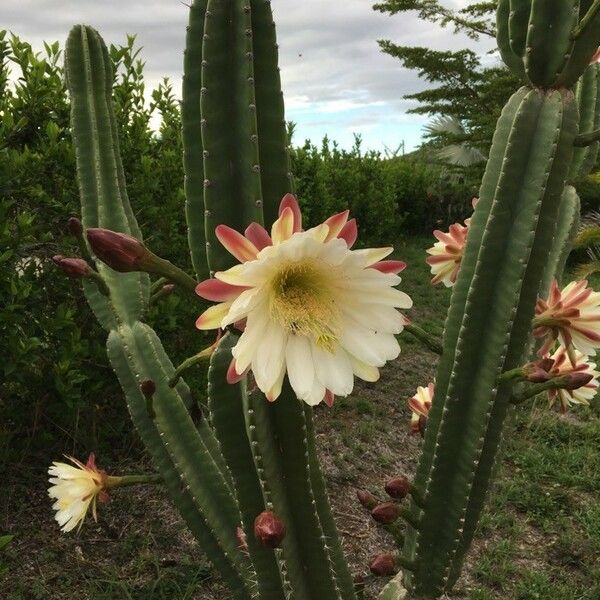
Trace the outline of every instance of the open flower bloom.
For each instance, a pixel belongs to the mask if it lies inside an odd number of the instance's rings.
[[[346,396],[352,392],[355,375],[368,382],[379,379],[379,367],[398,356],[400,348],[395,336],[402,331],[404,320],[397,308],[411,308],[412,302],[408,295],[394,288],[401,281],[398,273],[407,266],[402,261],[382,260],[392,252],[392,248],[350,250],[356,238],[356,222],[348,219],[348,210],[335,215],[317,227],[303,232],[299,206],[293,195],[289,194],[282,199],[278,218],[273,225],[270,236],[261,225],[252,222],[243,235],[224,225],[217,226],[216,233],[223,246],[242,263],[198,285],[196,291],[201,297],[220,302],[203,313],[195,323],[200,330],[222,328],[245,321],[243,332],[232,352],[234,358],[228,373],[228,381],[236,382],[251,368],[257,385],[271,402],[279,396],[286,372],[291,386],[299,399],[313,406],[324,400],[330,405],[334,395]]]
[[[415,395],[408,400],[408,405],[412,412],[411,423],[411,431],[414,433],[420,433],[422,429],[422,418],[427,419],[429,411],[431,407],[435,388],[433,383],[429,383],[427,387],[419,386]]]
[[[464,253],[468,231],[470,226],[471,218],[464,220],[464,225],[457,223],[450,226],[448,233],[443,232],[439,230],[435,230],[433,234],[438,241],[434,245],[425,251],[430,255],[425,261],[431,266],[431,272],[434,276],[431,281],[434,286],[441,282],[447,287],[452,287],[456,281]],[[479,198],[473,198],[472,203],[474,209]]]
[[[50,477],[49,482],[53,484],[48,490],[50,498],[57,499],[52,508],[57,511],[55,517],[63,532],[69,532],[77,526],[80,528],[91,504],[93,517],[97,521],[96,505],[97,499],[104,501],[108,500],[108,495],[105,490],[107,477],[105,472],[97,469],[93,452],[85,465],[73,457],[67,457],[75,466],[60,462],[53,462],[48,471]]]
[[[586,280],[570,283],[561,291],[556,280],[552,280],[549,296],[546,300],[538,299],[536,306],[536,315],[534,321],[534,335],[538,337],[549,336],[540,351],[542,356],[549,350],[556,339],[566,348],[573,366],[575,366],[574,349],[586,355],[593,355],[600,346],[600,294],[589,287]]]
[[[598,378],[600,372],[595,370],[596,366],[589,357],[577,351],[575,353],[575,365],[571,364],[565,347],[560,345],[557,349],[549,358],[554,361],[548,372],[551,377],[555,377],[573,374],[578,374],[591,375],[593,378],[586,384],[576,389],[557,389],[548,391],[549,401],[551,406],[558,400],[560,404],[560,412],[565,413],[571,404],[589,404],[589,402],[595,395],[600,385]]]

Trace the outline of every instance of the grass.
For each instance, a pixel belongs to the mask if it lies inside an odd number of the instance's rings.
[[[544,400],[520,407],[507,427],[504,457],[463,576],[451,598],[474,600],[594,600],[600,597],[600,412],[599,400],[590,408],[578,408],[565,418],[548,410]],[[0,553],[0,574],[4,565],[9,569],[0,579],[0,597],[17,600],[42,599],[181,599],[225,600],[229,597],[204,556],[182,524],[163,491],[153,486],[115,494],[110,504],[100,508],[100,523],[88,520],[79,535],[60,535],[53,519],[46,493],[45,468],[52,457],[37,455],[8,474],[0,504],[0,532],[16,536]],[[355,500],[355,488],[365,486],[383,498],[382,484],[393,475],[414,472],[422,440],[409,434],[406,399],[434,377],[436,358],[408,334],[401,334],[402,355],[383,371],[380,383],[359,385],[351,398],[338,399],[332,409],[317,408],[317,440],[335,514],[353,572],[365,572],[369,559],[379,551],[392,548],[390,537],[376,526]],[[396,252],[409,263],[401,285],[413,298],[416,305],[409,316],[435,336],[441,332],[449,290],[431,287],[423,253],[431,239],[408,239]],[[100,464],[117,473],[152,469],[137,442],[128,453],[118,452],[99,457]],[[365,599],[373,599],[382,583],[368,578]]]

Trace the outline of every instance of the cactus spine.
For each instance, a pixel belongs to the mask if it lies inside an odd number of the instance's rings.
[[[417,597],[436,598],[455,583],[482,509],[501,439],[503,423],[510,408],[510,387],[498,384],[499,374],[523,363],[527,356],[535,301],[561,266],[578,205],[571,188],[564,192],[578,127],[577,105],[571,88],[589,61],[600,40],[598,16],[584,20],[591,3],[553,1],[511,2],[501,0],[498,7],[498,41],[502,56],[509,67],[528,84],[511,96],[498,122],[457,283],[454,288],[445,328],[444,349],[437,375],[435,396],[427,428],[423,453],[417,470],[416,485],[426,495],[423,510],[412,502],[412,516],[417,526],[410,526],[403,550],[405,560],[413,561],[413,571],[407,572],[409,585]]]

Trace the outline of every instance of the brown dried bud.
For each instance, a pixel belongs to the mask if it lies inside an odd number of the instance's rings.
[[[82,235],[83,231],[83,227],[81,222],[78,218],[74,217],[70,217],[67,222],[67,227],[69,232],[74,236],[78,237]]]
[[[100,228],[91,228],[86,231],[87,238],[93,252],[97,258],[114,270],[122,273],[144,270],[145,265],[153,256],[143,243],[130,235]]]
[[[144,379],[140,385],[140,389],[143,395],[147,398],[152,397],[156,390],[156,386],[154,381],[150,379]]]
[[[235,534],[239,549],[245,552],[248,552],[248,548],[246,535],[242,527],[238,526]]]
[[[389,496],[397,500],[401,500],[405,498],[409,493],[411,488],[411,483],[405,476],[402,476],[391,479],[385,485],[385,490]]]
[[[280,545],[286,534],[286,527],[279,517],[273,511],[264,511],[257,516],[254,523],[254,533],[257,540],[266,547],[272,548],[276,548]]]
[[[376,522],[383,524],[391,524],[399,518],[401,511],[400,507],[396,504],[391,502],[388,502],[377,505],[371,510],[371,515]]]
[[[575,390],[580,388],[588,384],[593,378],[593,374],[589,373],[579,372],[569,374],[569,381],[563,387],[567,390]]]
[[[68,277],[77,278],[86,278],[91,276],[93,272],[89,264],[84,260],[80,258],[66,258],[60,255],[57,255],[51,258],[55,265],[65,273]]]
[[[393,576],[398,570],[394,555],[390,553],[382,553],[373,558],[369,564],[369,568],[372,573],[377,576]]]
[[[378,504],[378,500],[367,490],[361,489],[357,489],[356,494],[359,501],[364,508],[371,510]]]

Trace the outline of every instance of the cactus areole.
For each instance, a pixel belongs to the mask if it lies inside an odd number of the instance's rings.
[[[312,405],[351,392],[355,376],[374,382],[382,365],[399,354],[396,338],[405,323],[397,309],[410,307],[410,297],[395,288],[402,261],[383,261],[389,249],[353,250],[358,228],[345,211],[304,232],[290,172],[274,24],[268,0],[194,0],[191,6],[184,61],[182,123],[188,239],[195,278],[147,251],[127,195],[111,98],[113,75],[106,45],[90,26],[73,27],[66,45],[66,71],[82,208],[81,222],[70,222],[87,262],[56,257],[59,266],[82,281],[87,300],[108,334],[107,353],[124,391],[131,417],[176,508],[237,600],[356,600],[354,583],[337,532],[316,452]],[[394,479],[386,488],[395,501],[383,504],[367,491],[357,495],[400,544],[397,553],[381,552],[369,565],[374,574],[388,577],[401,570],[381,593],[380,600],[436,599],[454,586],[475,532],[498,453],[504,423],[514,400],[509,373],[520,373],[528,384],[544,386],[561,407],[586,400],[598,379],[592,361],[576,352],[598,347],[598,325],[579,327],[597,308],[597,297],[581,283],[561,289],[558,284],[577,222],[580,201],[568,182],[584,175],[596,159],[600,107],[597,64],[588,66],[600,43],[600,0],[499,0],[497,15],[498,43],[503,60],[524,84],[508,101],[498,121],[474,214],[468,222],[440,235],[429,259],[436,279],[453,288],[435,384],[421,388],[408,404],[416,416],[413,428],[425,435],[414,481]],[[196,293],[216,304],[200,315],[199,328],[226,328],[217,342],[188,361],[209,357],[208,418],[192,419],[198,410],[180,366],[176,370],[154,330],[144,323],[150,301],[163,294],[165,281]],[[59,464],[52,466],[59,522],[66,530],[78,526],[105,486],[92,466]],[[551,344],[558,338],[567,346],[535,358],[532,330]],[[85,501],[63,479],[75,473],[85,484]],[[555,379],[564,383],[560,392],[550,386]],[[151,287],[148,273],[161,276]]]

